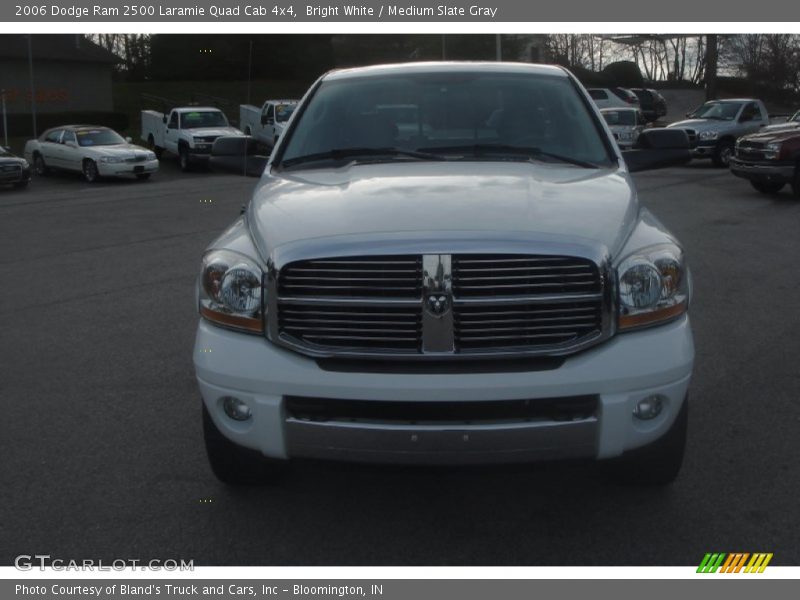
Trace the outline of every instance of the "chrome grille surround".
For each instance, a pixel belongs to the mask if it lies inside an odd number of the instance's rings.
[[[358,244],[337,248],[324,257],[303,255],[302,251],[270,259],[266,281],[267,337],[276,344],[314,358],[415,359],[467,359],[471,358],[569,355],[602,342],[615,333],[615,281],[604,248],[554,242],[545,244],[487,243],[485,252],[476,252],[476,241],[447,244],[426,242],[409,243],[405,252],[391,244],[392,253],[378,254],[382,249]],[[310,281],[306,282],[308,293],[287,295],[294,282],[284,274],[308,273],[309,263],[332,268],[336,262],[413,261],[418,265],[417,284],[406,286],[400,295],[387,295],[373,290],[358,296],[325,294]],[[536,291],[531,287],[512,294],[507,287],[502,294],[479,294],[464,285],[465,261],[472,260],[525,260],[533,277],[541,274],[535,267],[557,264],[570,269],[562,269],[562,275],[576,273],[581,277],[562,277],[559,285],[553,280],[528,278],[537,284],[547,280],[548,286]],[[485,320],[493,321],[488,328],[500,329],[497,335],[482,331]],[[585,274],[592,273],[595,280],[588,282]],[[433,308],[441,297],[443,308]],[[440,270],[438,279],[428,271]],[[574,278],[580,285],[568,285]],[[407,252],[412,248],[420,254]]]

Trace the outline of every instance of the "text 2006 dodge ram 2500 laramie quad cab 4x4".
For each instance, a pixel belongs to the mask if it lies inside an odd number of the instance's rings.
[[[506,462],[564,458],[602,459],[615,479],[667,484],[680,470],[687,426],[687,393],[695,355],[689,321],[690,278],[681,246],[648,211],[639,206],[629,171],[690,160],[688,139],[684,131],[643,132],[639,149],[622,156],[592,100],[573,76],[559,67],[501,63],[420,63],[333,71],[312,85],[273,153],[246,212],[210,245],[202,260],[197,291],[200,316],[193,358],[202,399],[206,448],[213,471],[223,482],[238,483],[267,480],[292,458],[431,464]],[[380,107],[399,104],[416,106],[402,123]]]

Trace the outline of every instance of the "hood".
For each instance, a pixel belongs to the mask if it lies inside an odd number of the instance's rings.
[[[350,244],[381,244],[385,247],[425,241],[429,247],[459,243],[473,250],[476,244],[508,241],[573,243],[592,246],[615,255],[637,220],[638,204],[628,175],[616,169],[584,169],[560,165],[510,162],[469,162],[399,162],[365,165],[351,165],[337,169],[291,171],[263,177],[248,210],[249,228],[262,257],[319,247],[322,257],[335,245],[345,248]]]
[[[233,127],[208,127],[206,128],[192,128],[183,130],[193,136],[214,136],[218,137],[223,136],[241,136],[245,134]]]
[[[680,121],[667,125],[667,128],[671,128],[692,129],[698,132],[703,131],[713,131],[725,129],[736,125],[738,123],[734,120],[704,119],[689,119]]]
[[[763,128],[762,131],[791,131],[800,129],[800,122],[796,121],[788,121],[790,122],[778,123],[780,124],[769,125]]]
[[[758,132],[740,138],[740,141],[756,142],[758,143],[765,144],[773,142],[779,142],[791,138],[797,138],[800,134],[800,130],[795,127],[790,128],[777,129],[768,130],[767,128],[763,129]]]
[[[152,152],[148,149],[134,144],[121,144],[117,145],[97,146],[86,146],[80,147],[80,150],[96,156],[132,156],[139,153],[147,153]]]

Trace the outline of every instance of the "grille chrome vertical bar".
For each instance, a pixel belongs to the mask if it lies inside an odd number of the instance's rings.
[[[445,353],[452,354],[455,350],[452,299],[452,263],[450,254],[440,254],[438,255],[423,255],[423,300],[422,335],[422,351],[427,354],[434,353]]]

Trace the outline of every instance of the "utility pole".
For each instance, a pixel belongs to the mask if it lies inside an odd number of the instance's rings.
[[[34,83],[34,70],[33,65],[32,42],[32,34],[28,34],[28,51],[29,73],[30,96],[33,132],[33,137],[38,138],[37,128],[36,111],[36,97]]]
[[[446,60],[446,38],[445,34],[441,34],[441,57],[443,61]]]
[[[496,45],[496,61],[500,62],[501,60],[502,62],[502,45],[501,34],[496,34],[495,47]]]
[[[2,112],[3,120],[4,142],[4,147],[8,148],[9,145],[8,140],[8,127],[7,123],[6,102],[6,93],[5,89],[0,90],[0,96],[2,99]]]
[[[248,74],[247,97],[247,104],[251,104],[251,91],[252,69],[252,63],[253,43],[252,38],[249,42],[248,68]]]

